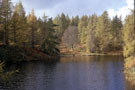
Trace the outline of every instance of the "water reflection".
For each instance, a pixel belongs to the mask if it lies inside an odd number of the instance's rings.
[[[89,57],[62,57],[60,60],[60,62],[54,64],[48,65],[43,62],[35,62],[25,63],[18,68],[20,68],[20,72],[14,77],[14,79],[11,84],[6,84],[8,85],[4,86],[0,84],[0,88],[2,88],[12,90],[125,90],[125,83],[123,71],[123,62],[122,57],[118,56],[106,56],[98,57],[93,56]]]

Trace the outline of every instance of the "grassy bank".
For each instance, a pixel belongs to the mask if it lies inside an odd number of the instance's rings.
[[[94,53],[86,52],[86,50],[82,48],[78,47],[74,48],[74,50],[65,48],[61,48],[60,51],[61,56],[98,56],[111,55],[123,55],[123,52],[121,51],[114,51],[102,52],[98,52]]]
[[[132,56],[132,57],[127,58],[125,61],[125,74],[128,84],[129,82],[128,87],[130,87],[130,90],[135,90],[135,57]]]

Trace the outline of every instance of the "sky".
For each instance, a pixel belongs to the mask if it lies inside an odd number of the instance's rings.
[[[98,15],[100,15],[106,10],[107,10],[110,17],[111,18],[112,18],[116,15],[121,16],[123,20],[124,20],[127,15],[130,14],[131,9],[135,8],[134,7],[134,0],[12,0],[13,4],[15,4],[20,1],[21,1],[25,9],[26,13],[26,14],[30,13],[33,8],[37,17],[42,17],[44,13],[49,17],[53,17],[57,16],[57,15],[62,13],[62,12],[69,15],[70,17],[78,15],[80,16],[85,15],[91,15],[95,13]]]

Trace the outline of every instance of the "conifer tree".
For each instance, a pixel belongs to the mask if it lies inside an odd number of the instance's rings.
[[[95,33],[96,31],[97,23],[98,19],[97,15],[93,14],[94,15],[90,16],[87,28],[88,30],[88,34],[86,38],[87,39],[86,44],[87,42],[86,46],[87,52],[96,52],[97,46],[97,42]]]
[[[124,56],[127,57],[134,56],[135,58],[135,26],[134,21],[135,17],[134,14],[135,16],[134,10],[131,15],[128,15],[125,21],[123,33],[124,46],[123,44],[124,48]]]
[[[78,26],[79,20],[79,16],[75,16],[77,17],[72,17],[71,24],[73,26]]]
[[[5,45],[9,45],[9,35],[10,27],[11,15],[12,11],[11,8],[11,4],[12,4],[10,0],[2,0],[1,5],[0,11],[1,9],[0,13],[1,11],[1,22],[2,28],[4,31],[3,30],[4,34],[4,41]]]
[[[48,23],[47,17],[44,13],[43,19],[41,25],[41,48],[44,49],[45,49],[45,45],[46,43],[45,42],[47,38],[48,34],[48,27],[47,23]]]
[[[64,32],[70,24],[70,19],[68,15],[66,16],[63,12],[60,17],[59,14],[54,20],[54,24],[58,25],[58,27],[56,27],[56,30],[57,36],[61,38],[62,37]]]
[[[27,20],[25,14],[25,12],[23,6],[21,2],[20,2],[16,4],[14,10],[11,23],[13,35],[13,38],[14,44],[22,45],[21,44],[25,43],[27,38],[26,39],[27,36],[25,35],[29,32],[26,31],[28,30],[27,25]]]
[[[83,15],[85,16],[82,16],[79,22],[78,26],[79,34],[80,42],[81,44],[85,44],[86,43],[87,31],[88,20],[88,16],[87,15]]]
[[[61,20],[60,22],[60,16],[58,15],[53,19],[53,23],[59,26],[55,27],[56,33],[56,34],[59,38],[61,35],[60,36],[61,32],[61,27],[60,29],[61,22],[60,24]]]
[[[17,12],[14,12],[12,18],[11,27],[13,31],[12,30],[13,34],[13,39],[14,45],[17,41],[16,37],[17,31],[19,29],[18,25],[19,27],[19,22],[18,18],[19,20],[19,16]]]
[[[116,49],[114,50],[121,49],[122,49],[122,27],[123,27],[121,19],[122,18],[118,18],[117,14],[113,19],[111,23],[111,34],[112,38],[111,42],[112,42],[111,44],[112,48]]]
[[[49,18],[48,22],[46,24],[46,33],[43,35],[45,35],[42,43],[42,49],[46,52],[50,54],[57,53],[58,53],[57,50],[57,46],[59,43],[58,44],[58,39],[56,35],[54,27],[58,25],[53,24],[52,18]]]
[[[34,13],[34,11],[33,9],[31,14],[29,14],[28,19],[29,28],[30,32],[30,37],[31,47],[34,48],[35,42],[35,33],[37,30],[37,19]]]
[[[4,31],[2,29],[2,9],[1,11],[2,7],[1,9],[2,4],[2,0],[0,0],[0,42],[3,42],[4,35],[3,37]]]
[[[96,36],[98,40],[97,39],[98,43],[98,50],[102,52],[105,51],[107,51],[109,48],[111,38],[112,38],[110,33],[111,27],[111,23],[109,18],[108,15],[107,11],[104,11],[104,12],[98,19],[96,30]]]

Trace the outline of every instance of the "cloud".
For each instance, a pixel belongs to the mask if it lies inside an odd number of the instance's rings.
[[[25,9],[27,14],[28,14],[34,7],[36,16],[41,17],[42,17],[42,16],[44,12],[47,16],[54,17],[58,14],[61,14],[63,11],[66,15],[67,13],[70,17],[73,16],[77,15],[81,16],[87,14],[85,15],[90,15],[94,13],[98,14],[99,16],[104,10],[108,10],[109,8],[112,8],[112,10],[109,10],[112,14],[116,13],[115,12],[114,8],[115,9],[122,7],[124,4],[125,6],[125,1],[123,0],[93,0],[95,1],[91,0],[21,0]],[[20,0],[11,0],[14,2],[18,2]]]
[[[22,1],[24,5],[28,7],[29,8],[35,8],[40,10],[41,9],[53,8],[55,6],[59,3],[65,1],[63,0],[11,0],[14,2]]]
[[[124,21],[125,17],[130,14],[132,9],[134,9],[134,0],[126,0],[127,5],[126,5],[122,7],[117,10],[113,9],[109,9],[108,11],[109,15],[111,18],[111,19],[116,15],[121,16],[123,21]]]

